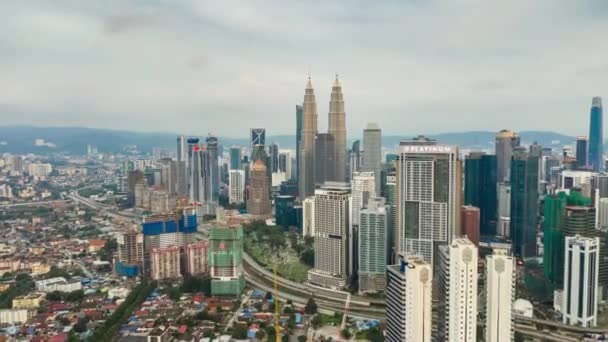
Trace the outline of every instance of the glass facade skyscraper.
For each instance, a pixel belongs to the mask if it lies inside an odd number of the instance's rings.
[[[465,159],[465,204],[474,206],[479,208],[480,212],[480,231],[481,235],[493,235],[496,233],[497,211],[497,160],[495,155],[489,155],[479,152],[471,152]]]
[[[513,255],[526,259],[537,255],[536,248],[536,235],[538,219],[538,178],[539,165],[538,158],[528,155],[525,148],[521,147],[516,147],[513,152],[513,156],[511,162],[511,194],[510,225]]]
[[[600,97],[594,97],[592,100],[592,105],[590,113],[589,139],[588,146],[588,163],[594,171],[599,171],[603,169],[603,125],[603,115],[602,102]]]

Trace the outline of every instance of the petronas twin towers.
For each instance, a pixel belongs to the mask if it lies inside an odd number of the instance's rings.
[[[329,105],[328,124],[328,135],[334,139],[323,139],[324,143],[329,140],[333,140],[333,143],[321,149],[328,152],[318,156],[316,142],[318,133],[317,122],[318,116],[315,96],[310,77],[306,86],[301,121],[298,126],[301,127],[299,159],[299,194],[301,199],[314,195],[315,187],[315,181],[320,178],[314,175],[320,169],[325,169],[326,181],[345,181],[346,175],[345,165],[346,141],[345,115],[343,95],[340,83],[336,74]],[[323,167],[319,168],[317,163],[324,163]]]

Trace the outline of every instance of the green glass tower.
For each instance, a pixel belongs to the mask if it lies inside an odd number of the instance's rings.
[[[513,152],[513,156],[511,162],[511,172],[510,176],[511,184],[511,212],[510,227],[511,233],[513,254],[518,257],[525,259],[537,256],[536,246],[536,238],[538,219],[538,179],[539,163],[538,158],[529,156],[524,147],[516,147]]]
[[[487,155],[481,152],[471,152],[465,159],[465,205],[472,205],[480,209],[480,231],[481,235],[496,235],[497,210],[497,160],[495,155]]]

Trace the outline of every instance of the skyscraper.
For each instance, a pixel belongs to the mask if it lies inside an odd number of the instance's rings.
[[[590,112],[590,118],[588,150],[588,163],[594,171],[599,171],[604,168],[603,157],[603,114],[602,101],[600,97],[594,97],[592,100],[592,106]]]
[[[513,254],[518,257],[525,258],[535,257],[537,255],[536,244],[536,238],[538,219],[538,169],[539,167],[538,158],[529,156],[524,147],[518,147],[513,150],[510,173],[511,193],[511,203],[510,207],[511,215],[510,223],[513,248]]]
[[[303,236],[308,236],[315,237],[315,206],[314,208],[315,202],[315,197],[309,197],[304,199],[302,203],[303,211],[303,221],[302,225],[303,231]]]
[[[353,174],[351,183],[352,189],[352,225],[355,226],[359,225],[359,214],[361,209],[366,206],[369,199],[377,196],[375,189],[375,178],[373,172],[357,172]]]
[[[315,189],[315,143],[317,131],[317,109],[314,91],[309,77],[306,87],[303,105],[302,130],[300,144],[300,151],[299,176],[298,180],[299,184],[299,195],[301,199],[314,195]]]
[[[311,283],[332,288],[344,288],[348,284],[352,268],[352,259],[351,236],[349,219],[350,187],[347,183],[328,183],[315,191],[314,202],[314,254],[315,260],[313,269],[308,272],[308,279]]]
[[[417,258],[412,257],[406,258],[402,257],[400,264],[387,266],[386,303],[386,338],[388,342],[407,341],[431,341],[432,321],[432,290],[433,276],[431,264]]]
[[[273,143],[269,145],[268,152],[270,159],[270,165],[269,165],[271,173],[274,173],[279,172],[279,152],[278,145],[274,143]]]
[[[256,160],[251,167],[250,184],[249,195],[247,201],[247,212],[251,215],[262,218],[266,218],[271,215],[270,190],[268,179],[266,166],[262,160]]]
[[[258,145],[265,145],[265,137],[266,137],[265,133],[265,128],[251,128],[250,131],[250,141],[251,147]]]
[[[178,136],[177,139],[177,160],[183,162],[187,162],[188,160],[188,151],[186,137],[184,136]]]
[[[461,163],[458,157],[458,148],[454,146],[440,145],[435,141],[422,136],[408,141],[402,141],[398,149],[399,157],[397,164],[397,241],[398,251],[407,255],[419,255],[432,265],[434,248],[436,244],[448,244],[459,232],[460,220],[461,192],[460,188]]]
[[[335,138],[333,135],[325,133],[320,133],[316,135],[315,150],[315,185],[321,185],[328,181],[333,181],[334,177],[335,164],[334,160],[335,148]]]
[[[496,156],[478,152],[472,152],[465,157],[465,201],[465,205],[472,205],[479,208],[480,214],[480,230],[481,235],[492,235],[496,234],[497,215],[497,163]]]
[[[295,180],[299,182],[300,176],[300,166],[301,144],[303,124],[303,117],[304,113],[303,106],[299,105],[296,105],[296,175]]]
[[[209,135],[206,139],[206,146],[208,162],[207,164],[208,170],[206,173],[208,176],[208,181],[209,187],[207,201],[218,202],[219,198],[220,188],[220,180],[218,158],[218,138]]]
[[[230,170],[238,170],[242,169],[241,164],[242,161],[241,148],[237,146],[234,146],[230,148],[229,153]]]
[[[576,156],[577,166],[579,169],[587,166],[588,152],[588,140],[586,136],[578,136],[576,142]]]
[[[245,174],[243,170],[229,170],[229,202],[232,204],[240,204],[244,202],[245,178]]]
[[[345,158],[346,148],[346,138],[345,115],[344,103],[342,89],[337,75],[333,84],[329,106],[328,125],[328,133],[334,136],[335,141],[334,148],[334,154],[333,158],[334,164],[332,174],[333,178],[329,180],[343,182],[346,178],[346,162]]]
[[[359,287],[359,292],[374,292],[383,291],[385,287],[388,244],[389,240],[388,219],[390,214],[384,198],[380,197],[375,197],[369,199],[365,208],[360,211],[358,235],[358,265]]]
[[[355,140],[357,141],[354,141],[351,149],[349,152],[349,172],[350,174],[348,176],[349,180],[352,180],[352,173],[361,171],[360,167],[361,161],[360,140]]]
[[[564,324],[577,325],[584,327],[595,327],[597,324],[597,310],[599,294],[598,286],[599,260],[600,244],[598,238],[587,238],[578,236],[566,237],[565,241],[564,288],[562,307],[563,321]]]
[[[520,138],[517,133],[509,130],[502,130],[496,134],[495,148],[495,152],[497,160],[497,181],[502,182],[509,181],[510,179],[511,158],[513,153],[513,148],[514,148],[520,145]]]
[[[199,144],[199,139],[195,138],[188,139],[189,156],[188,191],[188,197],[191,202],[204,202],[206,199],[205,177],[204,170],[204,162],[207,158],[205,147]]]
[[[389,231],[389,253],[390,260],[394,261],[396,254],[397,250],[396,245],[396,239],[397,231],[396,226],[397,218],[396,220],[397,184],[396,171],[392,171],[387,174],[386,179],[386,183],[384,191],[384,196],[387,201],[387,205],[389,208],[389,219],[388,223]]]
[[[477,285],[478,275],[477,248],[468,238],[456,238],[448,245],[439,246],[439,285],[440,296],[439,300],[437,341],[462,341],[475,342],[477,329]]]
[[[363,132],[363,152],[361,158],[361,171],[370,172],[374,172],[376,188],[376,193],[380,193],[381,187],[381,171],[382,167],[381,140],[381,129],[374,123],[368,123]]]
[[[479,246],[480,226],[480,212],[479,208],[470,205],[466,205],[461,207],[461,225],[462,235],[465,236],[473,243],[478,247]]]
[[[494,249],[493,254],[486,256],[486,342],[493,342],[512,341],[513,331],[512,310],[515,293],[515,282],[514,261],[506,249]]]

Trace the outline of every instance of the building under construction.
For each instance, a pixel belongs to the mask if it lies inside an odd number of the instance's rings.
[[[243,232],[242,227],[219,227],[210,229],[209,238],[208,264],[211,278],[211,295],[232,295],[237,296],[241,294],[245,286],[245,281],[242,268],[243,238]]]

